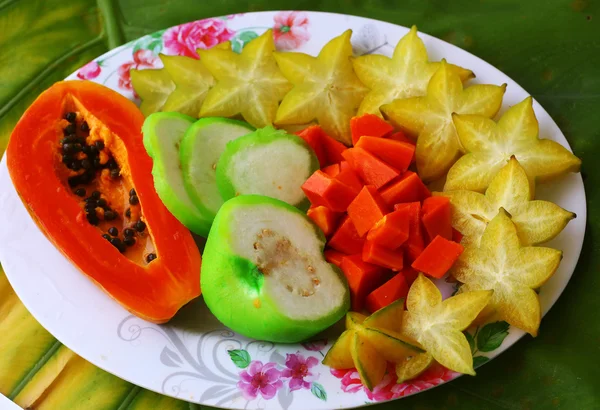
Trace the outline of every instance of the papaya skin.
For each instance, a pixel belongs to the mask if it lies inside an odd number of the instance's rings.
[[[144,117],[135,104],[108,88],[88,81],[63,81],[55,84],[39,96],[19,120],[11,136],[6,153],[10,176],[19,195],[31,216],[45,236],[83,273],[125,308],[137,316],[155,323],[166,323],[181,307],[200,294],[198,277],[201,263],[200,254],[191,234],[163,205],[154,189],[152,177],[152,163],[143,146],[141,131]],[[61,121],[67,109],[75,106],[88,112],[102,124],[108,134],[103,137],[120,166],[121,178],[136,189],[147,233],[154,246],[157,258],[150,263],[128,258],[101,236],[99,230],[87,222],[81,203],[60,175],[60,163],[57,159],[59,142],[62,137]]]
[[[343,287],[343,298],[340,304],[322,316],[313,320],[291,319],[282,312],[276,301],[267,291],[264,275],[253,262],[236,254],[230,239],[235,231],[230,224],[237,207],[274,206],[307,218],[304,213],[292,206],[276,199],[255,195],[242,195],[229,200],[221,207],[214,221],[205,247],[203,259],[203,272],[201,279],[204,300],[211,311],[223,324],[242,335],[256,339],[285,343],[295,343],[306,339],[331,326],[344,316],[350,305],[349,293],[345,279],[341,271],[334,265],[326,263]],[[314,230],[314,237],[319,243],[321,253],[325,243],[325,239],[319,229],[309,220],[310,227]]]

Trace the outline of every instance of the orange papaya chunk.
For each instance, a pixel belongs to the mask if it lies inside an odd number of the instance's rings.
[[[415,202],[420,201],[432,195],[417,174],[411,171],[406,171],[401,177],[381,189],[381,194],[383,198],[389,205],[393,205],[399,203]]]
[[[394,211],[386,215],[375,224],[367,234],[367,240],[392,250],[396,249],[403,245],[407,240],[409,236],[410,210],[407,206],[399,210]]]
[[[387,248],[370,241],[366,241],[363,250],[362,256],[364,261],[373,264],[396,271],[402,270],[404,263],[404,255],[402,249],[391,250]]]
[[[324,134],[322,130],[318,125],[308,127],[303,130],[296,133],[302,139],[312,148],[316,155],[318,159],[321,168],[327,166],[327,156],[323,142],[323,136]]]
[[[406,243],[406,256],[411,263],[419,256],[425,247],[421,224],[421,204],[418,202],[413,202],[411,203],[404,203],[395,205],[394,209],[397,211],[407,208],[410,214],[409,225],[409,237]]]
[[[380,188],[400,175],[400,171],[387,164],[368,152],[361,148],[352,148],[344,151],[342,155],[352,168],[359,176],[366,185],[374,185],[378,189]]]
[[[384,215],[388,213],[388,207],[381,197],[376,188],[372,186],[365,186],[351,203],[348,207],[347,212],[355,227],[359,236],[363,237],[378,221],[382,219]]]
[[[384,137],[393,132],[393,127],[379,116],[372,114],[365,114],[361,116],[353,117],[350,121],[350,125],[353,145],[356,145],[362,136],[368,136],[380,138]]]
[[[405,173],[413,160],[415,149],[414,145],[385,138],[379,138],[367,136],[363,136],[355,146],[363,149],[379,158],[400,171]]]
[[[422,210],[422,222],[430,241],[438,235],[439,235],[448,240],[452,240],[453,236],[451,221],[451,215],[450,198],[446,197],[437,196],[427,198],[423,201]]]
[[[328,208],[324,206],[312,206],[307,212],[307,216],[312,219],[315,224],[321,229],[326,237],[331,236],[335,230],[338,222],[342,215],[341,213],[337,213]]]
[[[389,278],[389,272],[378,266],[367,263],[362,260],[362,255],[358,254],[343,257],[340,267],[347,279],[351,295],[351,303],[353,311],[361,311],[364,306],[365,300],[368,294],[381,285]]]
[[[385,307],[398,300],[406,297],[409,291],[409,287],[403,274],[399,273],[369,294],[366,299],[366,309],[372,313],[377,311],[380,309]]]
[[[444,238],[438,235],[429,244],[412,264],[413,268],[430,276],[436,278],[440,278],[445,275],[462,253],[464,249],[462,245]]]
[[[347,255],[341,252],[337,251],[333,249],[328,249],[324,251],[324,255],[327,262],[331,263],[339,267],[341,266],[342,259]]]
[[[410,144],[414,146],[416,145],[415,141],[406,136],[403,131],[398,131],[386,138],[390,138],[389,139],[401,142]]]
[[[344,212],[358,193],[347,185],[319,170],[315,171],[302,186],[302,189],[313,206],[324,206],[336,212]]]
[[[329,246],[334,249],[347,254],[354,254],[362,252],[362,250],[364,243],[364,239],[359,236],[354,225],[349,217],[345,216],[341,221],[336,231],[330,239],[328,243]]]

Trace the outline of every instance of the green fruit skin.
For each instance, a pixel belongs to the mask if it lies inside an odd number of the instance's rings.
[[[188,170],[191,162],[195,160],[194,155],[194,147],[196,142],[194,137],[197,128],[216,123],[230,124],[245,128],[247,128],[249,133],[254,131],[255,128],[246,123],[241,121],[218,117],[206,117],[195,121],[193,125],[187,131],[181,142],[180,149],[180,159],[182,167],[183,180],[188,194],[195,205],[198,212],[202,217],[203,221],[202,225],[196,233],[204,237],[208,235],[213,221],[216,215],[216,213],[206,207],[203,202],[202,197],[198,195],[195,187],[192,182],[188,179],[186,170]]]
[[[211,312],[224,324],[236,332],[250,338],[280,343],[295,343],[306,339],[333,325],[342,318],[350,308],[350,294],[345,276],[336,266],[330,264],[346,288],[344,302],[328,316],[315,320],[291,320],[280,313],[272,300],[262,289],[264,279],[257,266],[250,261],[234,254],[231,248],[229,238],[236,233],[229,225],[231,212],[238,207],[249,206],[272,205],[300,214],[307,218],[301,211],[282,201],[264,196],[252,195],[242,195],[229,200],[222,206],[215,219],[204,250],[201,278],[201,287],[204,299]],[[311,221],[315,234],[315,240],[320,241],[322,250],[325,244],[325,238],[318,228]]]
[[[221,156],[217,165],[217,184],[222,196],[225,201],[236,196],[236,189],[229,178],[226,174],[233,157],[240,151],[245,149],[253,145],[267,144],[277,138],[285,138],[304,148],[310,153],[311,159],[309,176],[321,168],[317,157],[312,148],[301,138],[295,135],[287,133],[283,130],[276,130],[275,128],[268,126],[243,137],[237,139],[228,143],[225,151]],[[305,196],[302,201],[293,205],[300,210],[306,212],[310,206],[310,201]]]
[[[171,213],[185,226],[193,232],[200,235],[210,229],[210,221],[206,220],[201,212],[192,204],[191,199],[188,203],[173,192],[171,185],[165,176],[165,165],[159,151],[160,147],[154,130],[158,122],[167,118],[178,119],[188,122],[191,126],[196,119],[179,113],[169,112],[160,112],[149,115],[144,122],[142,129],[143,135],[143,144],[148,154],[153,160],[152,176],[153,175],[155,189],[160,199]],[[179,160],[179,156],[174,159]]]

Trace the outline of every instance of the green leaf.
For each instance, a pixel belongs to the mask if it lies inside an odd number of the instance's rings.
[[[317,382],[313,382],[311,388],[311,393],[319,399],[325,401],[327,401],[327,394],[324,388],[321,384]]]
[[[503,321],[486,324],[479,332],[477,336],[477,349],[483,352],[489,352],[498,348],[508,334],[509,324]]]
[[[247,367],[250,363],[251,359],[249,354],[246,350],[242,349],[236,349],[232,350],[228,350],[228,353],[233,363],[239,368],[243,369]]]
[[[477,356],[473,358],[473,364],[474,368],[478,368],[480,366],[484,364],[490,360],[488,357],[484,356]]]
[[[231,46],[233,52],[240,54],[243,47],[243,43],[240,41],[238,37],[235,37],[231,39]]]
[[[473,337],[468,331],[465,331],[463,332],[469,344],[471,351],[472,354],[476,353],[475,352],[475,341]]]
[[[240,53],[247,43],[258,37],[258,35],[256,32],[247,30],[249,31],[243,31],[238,33],[235,37],[231,39],[232,46],[232,50],[237,53]]]
[[[256,32],[252,31],[244,31],[240,33],[238,37],[244,44],[244,46],[249,42],[254,39],[258,37],[258,35]]]

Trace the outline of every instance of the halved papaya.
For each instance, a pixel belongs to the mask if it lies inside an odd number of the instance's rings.
[[[108,88],[88,81],[66,81],[57,83],[40,95],[24,114],[13,131],[7,149],[7,162],[10,175],[17,191],[34,220],[52,243],[86,275],[124,307],[139,317],[157,323],[166,322],[185,304],[200,294],[199,276],[201,261],[200,253],[190,233],[164,206],[153,187],[152,162],[144,147],[141,132],[144,117],[135,104]]]

